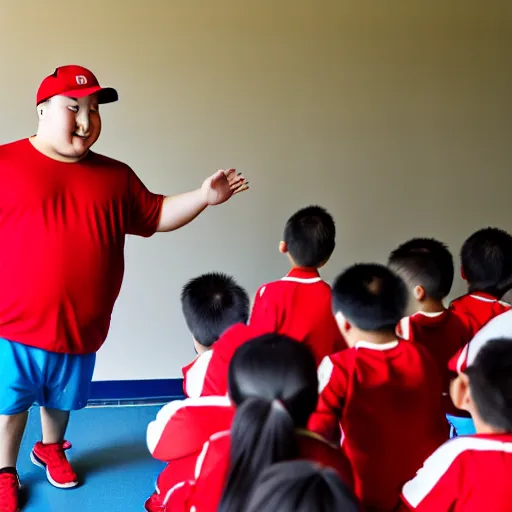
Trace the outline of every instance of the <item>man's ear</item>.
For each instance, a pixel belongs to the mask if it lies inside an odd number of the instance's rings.
[[[37,112],[39,121],[42,121],[46,117],[47,107],[46,103],[41,103],[41,104],[37,106]]]
[[[285,254],[288,252],[288,248],[286,242],[282,241],[280,241],[279,246],[279,251],[281,254]]]
[[[467,375],[462,372],[457,375],[457,377],[450,383],[450,396],[455,407],[459,409],[464,410],[471,413],[471,408],[472,402],[469,384],[469,379]]]

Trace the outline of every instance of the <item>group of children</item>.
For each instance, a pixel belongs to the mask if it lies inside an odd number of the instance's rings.
[[[461,250],[462,277],[468,282],[468,293],[444,307],[454,279],[454,260],[446,245],[434,239],[415,238],[394,249],[386,264],[356,264],[344,270],[330,287],[318,273],[335,249],[335,222],[326,210],[315,205],[297,211],[287,222],[279,249],[289,257],[292,269],[284,278],[259,287],[251,307],[247,292],[229,276],[217,272],[199,276],[185,284],[181,297],[184,316],[198,356],[183,369],[185,399],[166,404],[148,427],[147,444],[152,456],[167,463],[145,508],[149,512],[227,512],[358,511],[381,512],[506,511],[512,508],[512,492],[506,482],[512,474],[512,308],[501,299],[512,287],[512,236],[496,227],[479,230],[467,239]]]

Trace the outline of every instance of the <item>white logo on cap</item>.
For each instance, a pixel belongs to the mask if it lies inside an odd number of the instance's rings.
[[[83,75],[77,75],[76,77],[76,81],[78,85],[83,85],[87,84],[87,78]]]

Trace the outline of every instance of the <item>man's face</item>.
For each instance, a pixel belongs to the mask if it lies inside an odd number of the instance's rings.
[[[41,126],[44,130],[44,137],[47,143],[56,154],[64,158],[73,160],[82,158],[99,137],[101,130],[101,120],[99,112],[97,99],[95,95],[82,98],[71,98],[63,96],[56,96],[52,98],[43,106],[44,112],[41,122]]]

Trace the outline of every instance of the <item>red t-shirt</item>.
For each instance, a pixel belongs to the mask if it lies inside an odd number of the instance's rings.
[[[246,342],[262,334],[262,332],[254,327],[240,323],[232,326],[222,334],[220,338],[213,344],[211,349],[198,356],[189,364],[183,367],[182,372],[184,377],[183,386],[185,397],[196,398],[202,396],[222,396],[227,394],[228,388],[228,371],[230,362],[237,348]]]
[[[342,447],[354,469],[356,494],[368,510],[391,511],[396,506],[403,484],[412,478],[427,457],[449,438],[449,427],[442,410],[441,397],[441,379],[434,361],[421,346],[411,343],[394,341],[381,346],[361,341],[355,347],[325,358],[319,368],[320,395],[317,410],[311,417],[308,425],[309,429],[331,440],[338,424],[342,430]]]
[[[166,510],[177,512],[217,512],[229,471],[231,442],[231,436],[229,431],[215,433],[204,446],[196,467],[194,480],[186,482],[182,485],[176,485],[166,497]],[[353,485],[352,470],[350,464],[341,451],[324,440],[306,431],[298,431],[297,436],[300,459],[313,461],[321,465],[334,468],[342,480],[350,489]]]
[[[470,436],[461,436],[453,439],[441,446],[426,462],[415,478],[403,486],[401,511],[432,512],[509,512],[512,508],[512,488],[510,484],[512,480],[512,434],[478,434]]]
[[[397,336],[402,339],[423,345],[436,362],[440,373],[443,379],[443,395],[444,409],[447,414],[461,415],[461,411],[455,408],[449,395],[450,380],[455,376],[448,368],[449,361],[465,344],[468,337],[467,328],[459,316],[448,310],[437,313],[430,313],[418,312],[411,316],[402,319],[397,328]]]
[[[114,304],[118,296],[123,278],[125,235],[130,234],[147,237],[156,232],[164,196],[151,194],[128,165],[92,152],[78,163],[64,163],[50,159],[35,149],[28,139],[0,146],[0,238],[3,248],[0,252],[0,337],[53,352],[79,354],[96,352],[106,339]]]
[[[450,309],[455,313],[460,316],[467,327],[468,331],[468,338],[465,342],[469,342],[476,333],[494,317],[510,309],[510,304],[501,301],[489,294],[481,292],[474,292],[462,296],[454,300],[450,305]]]
[[[332,311],[332,298],[330,285],[322,280],[316,270],[300,269],[292,269],[287,276],[280,280],[265,284],[259,288],[256,294],[249,324],[268,332],[274,332],[291,337],[307,345],[314,355],[318,366],[326,355],[332,354],[346,348],[346,344],[340,332]]]

